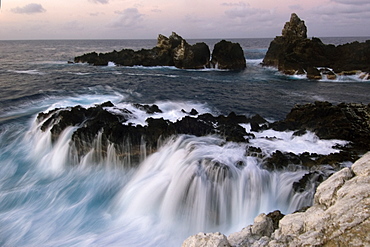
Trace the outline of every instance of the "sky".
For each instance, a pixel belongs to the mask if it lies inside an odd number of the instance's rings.
[[[271,38],[280,35],[285,22],[289,20],[292,12],[296,13],[305,22],[308,29],[308,36],[323,37],[364,36],[370,36],[370,0],[234,0],[72,0],[1,0],[0,17],[0,40],[57,39],[156,39],[159,33],[168,36],[174,31],[186,39],[225,38]]]

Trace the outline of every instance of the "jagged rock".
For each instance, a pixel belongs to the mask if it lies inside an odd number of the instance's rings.
[[[325,247],[336,246],[348,246],[361,247],[370,245],[370,235],[368,234],[370,227],[370,151],[354,163],[351,168],[348,167],[341,170],[319,185],[315,194],[313,206],[309,207],[306,211],[286,215],[283,217],[279,216],[279,227],[272,233],[268,217],[263,214],[256,217],[254,224],[249,226],[238,232],[232,234],[227,238],[231,246],[248,246],[289,247],[312,246],[321,246]],[[203,246],[213,246],[207,244],[202,241]],[[267,228],[259,227],[264,224]]]
[[[370,40],[363,43],[355,42],[337,46],[323,44],[321,40],[317,38],[307,39],[307,29],[303,21],[294,13],[293,13],[289,22],[286,23],[282,31],[282,36],[277,36],[271,43],[263,61],[263,65],[277,67],[279,71],[289,75],[306,73],[309,79],[322,79],[323,76],[329,79],[335,79],[337,74],[342,74],[348,71],[355,71],[356,74],[359,71],[370,72]],[[328,77],[327,70],[321,71],[317,68],[331,68],[330,72]]]
[[[231,247],[225,235],[218,233],[198,233],[197,235],[191,236],[183,242],[182,247],[211,247],[209,246],[216,247]]]
[[[292,13],[291,16],[290,21],[285,23],[284,27],[282,31],[282,36],[288,39],[295,39],[299,38],[306,39],[307,37],[307,28],[303,20],[302,20],[294,13]]]
[[[121,66],[133,66],[137,65],[146,66],[174,66],[183,69],[201,69],[210,67],[210,50],[207,44],[203,42],[192,45],[188,44],[186,40],[174,32],[167,38],[166,36],[159,34],[157,41],[157,45],[151,49],[143,49],[136,51],[129,49],[124,49],[120,51],[116,51],[105,53],[99,53],[93,52],[75,57],[74,62],[77,63],[87,63],[98,66],[106,66],[110,61]],[[223,41],[215,47],[213,62],[221,69],[240,70],[245,68],[245,62],[244,53],[239,44]]]
[[[286,216],[281,220],[279,229],[274,233],[274,237],[279,243],[286,244],[286,246],[352,246],[366,246],[370,244],[370,238],[367,233],[370,228],[370,200],[370,180],[368,172],[370,168],[370,153],[368,153],[352,165],[352,168],[345,168],[332,176],[318,187],[315,196],[314,205],[305,212]]]
[[[370,149],[370,105],[356,104],[347,104],[343,103],[336,105],[334,105],[328,102],[315,102],[314,104],[298,105],[293,108],[284,120],[276,122],[270,125],[273,129],[281,131],[286,130],[291,130],[304,129],[312,131],[319,137],[323,139],[338,139],[350,141],[355,149],[366,151]]]
[[[149,152],[154,152],[158,146],[158,142],[173,135],[184,134],[199,136],[203,136],[212,134],[216,134],[222,137],[227,141],[242,142],[246,142],[245,136],[248,136],[244,128],[239,125],[241,123],[246,123],[250,121],[247,117],[231,113],[227,116],[220,116],[216,117],[209,114],[201,114],[196,117],[189,116],[198,112],[194,109],[182,119],[175,122],[171,122],[162,118],[156,119],[149,116],[146,120],[147,126],[134,126],[126,123],[128,119],[133,118],[133,113],[126,109],[115,109],[115,112],[119,111],[119,114],[112,113],[105,108],[114,108],[114,106],[110,101],[87,109],[80,106],[70,107],[63,109],[56,109],[46,113],[40,113],[37,119],[40,124],[40,130],[45,131],[50,130],[52,135],[52,141],[54,142],[59,138],[63,131],[69,127],[76,127],[72,135],[72,145],[74,145],[76,154],[79,158],[85,155],[94,147],[97,136],[100,135],[101,142],[99,150],[94,150],[104,155],[109,145],[113,144],[117,146],[117,150],[121,150],[122,143],[129,143],[131,146],[130,154],[126,149],[117,155],[124,156],[130,155],[132,160],[138,161],[139,159],[141,145],[145,144],[146,147]],[[149,114],[154,114],[162,112],[157,105],[150,105],[134,104],[135,107]]]
[[[233,233],[229,235],[227,239],[232,246],[260,246],[265,246],[264,244],[268,243],[270,239],[271,234],[278,228],[278,223],[283,216],[284,216],[281,212],[277,210],[267,215],[263,213],[259,215],[254,219],[254,223],[244,228],[239,232]]]
[[[209,46],[204,43],[197,43],[193,45],[189,45],[185,40],[182,40],[181,44],[174,48],[173,52],[174,56],[173,57],[174,63],[177,68],[186,69],[201,69],[209,66],[210,54]]]
[[[133,104],[135,107],[139,109],[144,111],[149,114],[158,113],[162,113],[162,109],[161,111],[157,105],[150,105]]]
[[[220,69],[241,70],[246,68],[246,60],[244,56],[244,53],[241,47],[238,43],[233,43],[229,41],[228,41],[223,40],[215,44],[212,54],[212,58],[211,62],[212,66]]]

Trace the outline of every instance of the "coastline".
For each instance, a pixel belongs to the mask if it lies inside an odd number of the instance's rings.
[[[250,225],[238,232],[230,234],[228,237],[220,233],[201,233],[191,236],[183,242],[182,247],[189,247],[212,246],[237,247],[248,246],[259,247],[266,246],[275,247],[322,246],[349,246],[358,247],[370,244],[370,239],[368,232],[370,225],[370,203],[369,199],[370,195],[370,151],[359,159],[350,167],[345,168],[335,173],[325,181],[319,185],[315,194],[313,205],[301,211],[286,215],[278,220],[278,227],[274,227],[273,218],[265,214],[261,214],[255,218],[253,225]]]

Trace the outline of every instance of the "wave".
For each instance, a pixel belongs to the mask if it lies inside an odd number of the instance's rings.
[[[261,59],[248,59],[246,60],[247,64],[255,65],[259,65],[263,62],[263,58]]]
[[[363,72],[358,71],[358,72],[347,75],[334,73],[333,69],[327,68],[320,68],[320,67],[316,69],[323,69],[331,71],[333,74],[333,76],[330,76],[324,73],[321,73],[322,79],[317,80],[317,81],[322,82],[370,82],[370,77],[369,73]],[[308,80],[307,74],[301,74],[287,75],[279,71],[278,70],[277,75],[287,77],[291,79],[298,80]],[[273,69],[275,68],[270,68]]]
[[[126,109],[132,113],[132,118],[128,119],[128,124],[139,125],[143,126],[147,125],[146,120],[149,117],[157,119],[162,118],[169,121],[174,122],[181,119],[186,116],[190,113],[192,109],[197,109],[197,114],[209,113],[213,111],[205,104],[198,103],[194,102],[159,101],[152,103],[158,106],[158,107],[163,112],[158,112],[151,114],[146,113],[145,111],[137,108],[131,103],[122,102],[117,104],[113,107],[107,107],[106,109],[111,112],[118,115],[124,114],[121,109]]]
[[[252,132],[257,137],[246,143],[226,142],[222,137],[213,135],[201,137],[186,135],[175,136],[161,142],[156,150],[150,154],[145,146],[133,151],[130,143],[123,140],[121,145],[106,144],[99,133],[86,148],[91,148],[80,159],[76,159],[76,149],[72,140],[74,131],[84,126],[69,126],[52,142],[51,130],[40,131],[40,123],[34,121],[20,130],[17,126],[9,126],[0,132],[1,145],[7,147],[0,149],[0,200],[4,202],[0,206],[0,224],[8,226],[0,230],[1,235],[0,244],[7,246],[122,246],[173,246],[179,246],[187,236],[203,231],[221,231],[227,234],[239,230],[249,224],[260,213],[279,209],[284,213],[289,213],[312,203],[314,185],[301,193],[294,192],[292,185],[308,173],[307,169],[297,168],[294,172],[287,170],[268,171],[262,168],[263,158],[245,151],[252,146],[259,146],[267,156],[276,148],[282,150],[294,146],[294,152],[302,152],[307,145],[310,151],[330,150],[330,146],[339,142],[321,141],[311,133],[295,138],[291,132]],[[125,101],[125,95],[81,95],[55,100],[47,109],[78,105],[89,106],[109,100],[115,102],[115,107],[107,107],[109,111],[118,112],[123,109],[129,109],[134,117],[126,124],[143,124],[147,117],[164,118],[173,121],[181,118],[194,108],[199,114],[212,111],[207,105],[194,102],[156,101],[162,113],[149,114],[133,107],[131,103]],[[141,161],[133,162],[118,154],[124,152],[140,152]],[[242,125],[249,131],[250,125]]]
[[[333,153],[337,153],[341,150],[333,147],[341,147],[345,146],[349,142],[341,140],[322,140],[317,137],[314,133],[310,132],[300,136],[295,136],[293,131],[287,131],[281,132],[270,129],[265,131],[255,132],[250,132],[255,135],[256,139],[250,139],[249,142],[253,145],[260,148],[269,154],[271,154],[276,151],[279,150],[279,151],[297,154],[301,154],[306,152],[310,153],[314,153],[323,155],[327,155]],[[250,125],[245,128],[250,128]]]
[[[21,74],[39,75],[44,75],[48,73],[43,72],[38,71],[40,70],[33,69],[35,70],[8,70],[8,72],[16,73]]]

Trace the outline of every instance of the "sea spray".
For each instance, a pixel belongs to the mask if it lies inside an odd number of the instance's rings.
[[[261,212],[267,212],[277,209],[287,212],[309,204],[311,200],[305,200],[294,195],[292,188],[292,183],[300,179],[307,171],[301,170],[294,172],[283,171],[279,172],[270,172],[259,167],[261,160],[255,157],[245,156],[246,144],[231,143],[214,136],[201,137],[187,136],[181,136],[171,140],[140,164],[134,176],[118,195],[113,210],[117,216],[123,218],[143,215],[156,217],[163,224],[171,228],[181,229],[181,233],[191,234],[201,231],[219,231],[228,232],[242,227],[251,222],[256,215]]]

